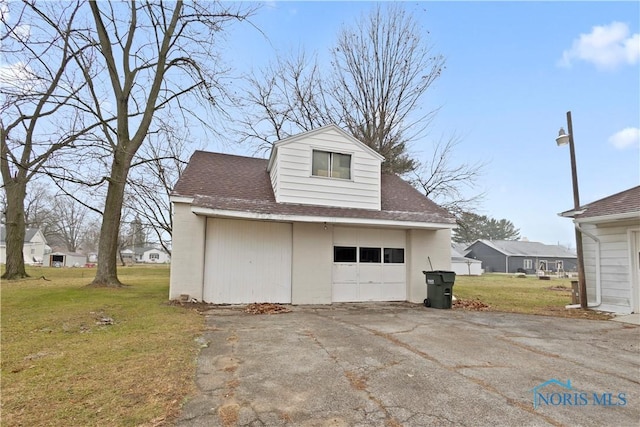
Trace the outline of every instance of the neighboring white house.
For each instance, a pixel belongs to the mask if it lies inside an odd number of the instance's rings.
[[[69,252],[54,252],[45,256],[43,266],[50,267],[84,267],[87,262],[87,258],[84,254]]]
[[[561,216],[572,218],[583,234],[583,250],[588,302],[588,307],[623,314],[640,311],[640,187],[638,186],[593,202],[580,207],[578,211],[572,210],[561,213]]]
[[[478,276],[483,274],[482,266],[482,261],[464,256],[464,253],[459,250],[459,246],[452,245],[451,264],[451,270],[455,272],[457,276],[458,275],[469,275]]]
[[[169,263],[171,259],[170,254],[163,249],[155,246],[142,246],[140,247],[131,247],[124,249],[120,252],[122,259],[125,263]]]
[[[39,229],[33,228],[27,228],[25,231],[25,235],[23,247],[23,255],[25,264],[30,265],[38,265],[42,263],[46,253],[51,249],[46,245],[46,240],[43,234]],[[6,264],[6,230],[4,224],[0,228],[0,264]]]
[[[171,258],[169,254],[163,249],[157,247],[151,246],[139,248],[136,246],[135,251],[136,262],[141,263],[169,263]]]
[[[449,270],[451,266],[451,229],[455,227],[455,220],[449,213],[429,200],[397,175],[381,174],[382,156],[334,125],[330,125],[275,142],[268,160],[199,151],[194,153],[171,195],[174,210],[170,291],[170,299],[186,298],[215,303],[271,302],[301,304],[325,304],[350,301],[403,301],[422,302],[427,295],[423,270],[430,270],[428,259],[435,270]]]

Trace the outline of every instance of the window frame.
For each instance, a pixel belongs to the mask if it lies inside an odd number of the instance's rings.
[[[386,264],[405,264],[405,248],[388,247],[384,247],[382,251],[383,255],[383,263]],[[395,253],[401,253],[402,259],[402,261],[393,261],[394,257],[392,252],[389,255],[389,261],[387,261],[387,251],[398,251]]]
[[[365,264],[402,265],[406,265],[406,248],[402,247],[390,247],[346,245],[333,245],[333,263],[352,264]],[[352,249],[355,253],[355,259],[350,258],[349,260],[336,260],[337,250],[341,249]],[[380,258],[379,262],[375,260],[371,261],[362,261],[362,249],[367,250],[378,250],[378,254]],[[387,261],[386,254],[387,251],[397,251],[396,253],[396,257],[392,256]],[[401,254],[402,261],[392,261],[397,258],[397,254]]]
[[[351,181],[353,174],[352,172],[353,168],[353,153],[349,153],[333,151],[329,151],[321,149],[312,148],[311,159],[311,176],[315,177],[337,179]],[[333,157],[337,155],[342,156],[348,156],[349,160],[348,173],[348,177],[335,176],[334,167],[335,161]],[[327,154],[328,156],[327,175],[318,174],[314,172],[320,169],[314,169],[314,162],[316,153],[320,153]]]
[[[383,262],[382,251],[382,247],[368,246],[358,246],[358,263],[365,264],[382,264]],[[373,256],[372,260],[362,261],[363,256],[363,250],[373,255],[377,249],[377,257]],[[365,259],[370,259],[370,256],[366,256]]]
[[[523,268],[526,269],[530,270],[533,269],[533,260],[531,259],[524,259],[523,262]]]
[[[336,263],[346,263],[350,264],[357,263],[358,261],[358,247],[356,246],[339,246],[335,245],[333,246],[334,250],[333,262]],[[353,261],[349,260],[342,260],[338,261],[336,260],[337,250],[339,250],[340,249],[345,250],[349,249],[353,249],[354,254]]]

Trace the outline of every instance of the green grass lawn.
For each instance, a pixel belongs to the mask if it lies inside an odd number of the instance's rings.
[[[1,397],[3,426],[33,426],[38,425],[81,426],[98,425],[111,426],[158,425],[176,413],[186,396],[194,390],[195,359],[198,347],[193,339],[203,331],[203,319],[197,312],[167,304],[169,266],[120,268],[119,273],[120,280],[131,286],[117,289],[86,287],[96,271],[92,269],[29,268],[30,279],[1,282]]]
[[[485,274],[481,276],[456,276],[453,291],[456,298],[464,300],[477,300],[489,305],[489,310],[530,314],[552,315],[563,317],[573,317],[597,319],[609,319],[610,316],[590,310],[571,309],[567,310],[565,306],[572,303],[571,298],[571,279],[553,277],[549,280],[540,280],[535,276],[529,276],[522,278],[518,278],[513,275],[501,274]]]
[[[119,272],[120,279],[129,286],[117,289],[85,287],[94,277],[94,269],[29,268],[30,279],[1,283],[1,382],[2,426],[155,426],[170,423],[187,396],[194,391],[195,363],[198,346],[194,339],[202,333],[204,326],[203,318],[197,311],[167,304],[169,266],[123,267]],[[490,306],[488,310],[571,317],[609,318],[591,311],[567,310],[563,307],[571,302],[569,279],[538,280],[535,276],[519,279],[509,275],[488,274],[480,277],[457,276],[453,291],[457,298],[469,301],[480,301]]]

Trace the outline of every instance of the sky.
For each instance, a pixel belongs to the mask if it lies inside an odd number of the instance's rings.
[[[560,126],[567,129],[567,112],[571,110],[581,205],[640,185],[640,2],[402,2],[424,29],[424,36],[435,52],[446,56],[446,70],[426,94],[425,107],[440,108],[427,136],[411,144],[411,152],[419,158],[428,156],[434,140],[458,135],[461,139],[454,152],[453,163],[486,163],[474,193],[485,192],[485,198],[476,208],[479,213],[497,219],[507,219],[529,240],[575,248],[575,235],[571,220],[559,217],[558,213],[574,208],[569,148],[555,143]],[[263,67],[277,55],[302,50],[317,54],[321,62],[326,58],[339,30],[370,11],[374,3],[333,1],[303,2],[278,1],[265,3],[251,21],[261,32],[249,26],[236,26],[228,32],[225,56],[229,64],[240,72]],[[251,156],[246,146],[225,145],[224,152]],[[221,147],[207,147],[215,151]]]

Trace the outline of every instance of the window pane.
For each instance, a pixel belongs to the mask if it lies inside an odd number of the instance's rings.
[[[332,177],[336,178],[347,179],[351,179],[350,172],[351,155],[335,153],[332,153],[333,162],[332,163]]]
[[[312,169],[312,175],[317,176],[322,176],[329,177],[329,161],[331,153],[322,151],[313,150]]]
[[[384,263],[404,263],[404,248],[384,248]]]
[[[381,248],[374,248],[360,247],[360,263],[381,263]]]
[[[356,247],[348,247],[334,246],[334,262],[356,262]]]

